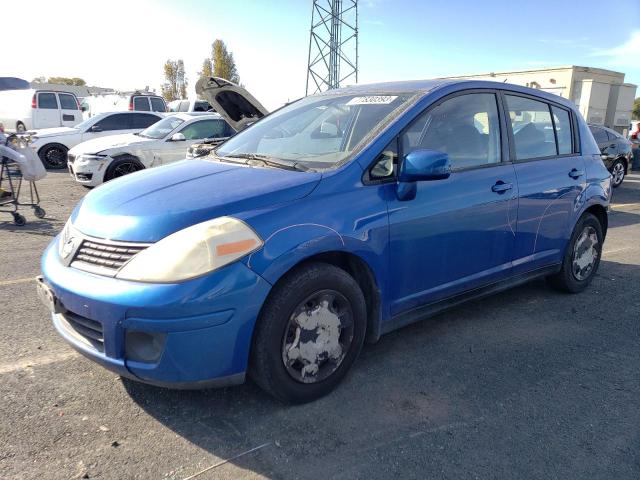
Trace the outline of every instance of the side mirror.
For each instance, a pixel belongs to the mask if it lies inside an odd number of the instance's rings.
[[[412,200],[416,195],[417,190],[416,185],[416,181],[445,179],[450,176],[451,170],[450,162],[447,154],[439,151],[431,150],[416,150],[405,156],[400,168],[396,193],[399,200]]]
[[[451,165],[447,154],[436,150],[416,150],[406,155],[400,169],[399,178],[399,182],[411,182],[429,180],[437,180],[449,178],[451,171]]]
[[[102,128],[97,125],[92,125],[89,130],[92,132],[101,132],[102,130]]]
[[[88,111],[88,107],[85,105],[81,105],[80,109],[81,109],[82,112],[84,112]]]
[[[170,139],[170,141],[176,142],[181,141],[185,141],[186,139],[186,137],[181,133],[175,133]]]

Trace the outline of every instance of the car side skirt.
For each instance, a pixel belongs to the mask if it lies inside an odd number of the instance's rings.
[[[511,277],[507,279],[469,290],[445,299],[418,307],[398,314],[393,316],[390,321],[382,325],[381,334],[388,333],[394,330],[433,316],[444,311],[462,304],[466,302],[486,297],[512,288],[528,282],[534,279],[554,274],[560,270],[561,264],[557,263]]]

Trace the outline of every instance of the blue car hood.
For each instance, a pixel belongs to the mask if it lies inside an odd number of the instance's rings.
[[[154,242],[183,228],[214,218],[292,201],[310,194],[322,177],[321,173],[293,171],[273,168],[264,168],[230,164],[206,160],[186,160],[166,166],[138,172],[113,180],[97,188],[88,194],[72,215],[73,226],[86,235],[115,240],[138,242]]]

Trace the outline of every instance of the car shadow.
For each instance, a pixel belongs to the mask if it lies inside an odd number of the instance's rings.
[[[621,298],[601,302],[601,296],[612,285],[640,285],[640,266],[603,261],[597,276],[588,290],[578,296],[555,292],[541,279],[482,300],[477,300],[383,336],[378,343],[366,346],[350,374],[334,392],[316,402],[297,406],[285,405],[269,397],[251,382],[227,389],[191,391],[167,390],[123,379],[122,384],[135,403],[167,428],[220,459],[229,459],[266,443],[265,447],[229,461],[233,466],[272,478],[387,478],[391,476],[427,478],[447,471],[462,474],[454,466],[459,458],[495,458],[496,469],[501,455],[494,449],[517,450],[522,462],[510,457],[516,470],[532,463],[565,462],[569,468],[584,469],[597,460],[578,456],[574,459],[559,458],[566,449],[563,439],[571,438],[575,410],[594,416],[594,406],[583,388],[602,388],[601,368],[583,374],[579,367],[593,360],[593,342],[616,333],[619,324],[626,328],[636,321],[621,300],[629,291],[612,292]],[[548,410],[526,422],[515,413],[531,404]],[[513,442],[533,435],[545,451],[514,446]],[[495,435],[513,439],[505,444],[495,439]],[[615,368],[616,357],[603,369]],[[609,318],[618,319],[613,328]]]

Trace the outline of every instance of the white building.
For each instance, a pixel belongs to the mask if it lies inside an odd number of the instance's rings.
[[[490,80],[517,84],[550,92],[573,101],[577,106],[588,123],[603,125],[616,130],[621,133],[626,134],[631,120],[631,113],[637,86],[629,83],[624,83],[625,74],[618,72],[596,68],[576,66],[566,66],[550,68],[518,71],[500,72],[452,77],[447,78],[461,78]]]

